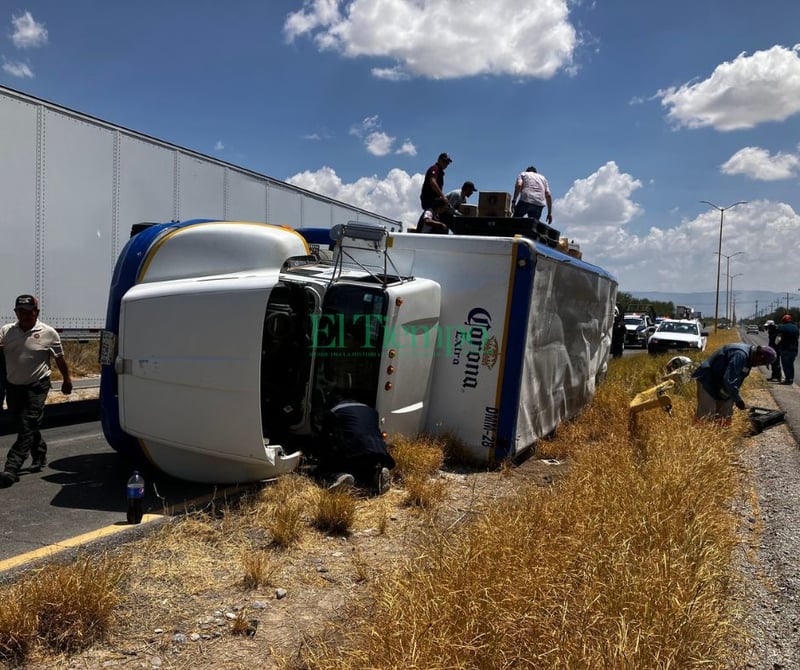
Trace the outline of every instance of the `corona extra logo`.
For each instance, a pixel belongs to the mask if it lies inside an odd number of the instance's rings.
[[[495,336],[490,336],[486,341],[484,348],[482,359],[482,365],[491,370],[497,362],[499,355],[499,347],[497,339]]]

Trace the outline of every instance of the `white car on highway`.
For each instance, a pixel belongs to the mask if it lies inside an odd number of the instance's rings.
[[[647,344],[648,352],[652,354],[657,354],[672,350],[693,350],[704,351],[707,343],[708,333],[702,329],[702,325],[698,320],[678,319],[664,319],[658,326],[655,332],[650,337]]]

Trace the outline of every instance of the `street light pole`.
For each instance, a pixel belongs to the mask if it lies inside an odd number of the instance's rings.
[[[730,291],[728,282],[726,279],[726,287],[725,316],[730,325],[729,313],[730,299]],[[722,256],[726,257],[726,278],[730,276],[730,259],[738,255],[746,253],[742,251],[738,251],[731,255],[721,254]],[[714,252],[716,256],[718,252]]]
[[[735,296],[733,293],[733,279],[743,275],[743,273],[737,273],[728,277],[729,283],[729,291],[731,303],[731,309],[732,323],[735,322]]]
[[[741,204],[746,204],[748,201],[738,201],[726,207],[721,207],[709,201],[701,200],[700,203],[707,204],[716,209],[720,212],[719,240],[718,247],[718,262],[716,280],[715,316],[714,323],[714,332],[716,333],[718,329],[719,307],[719,287],[721,268],[721,261],[722,255],[721,251],[724,214],[725,211]]]

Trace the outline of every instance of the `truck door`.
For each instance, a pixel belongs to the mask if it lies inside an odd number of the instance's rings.
[[[428,398],[434,357],[437,352],[441,288],[436,282],[423,279],[413,279],[386,286],[364,282],[344,282],[334,285],[326,292],[320,317],[314,335],[316,356],[315,377],[316,398],[324,410],[337,400],[350,399],[365,403],[376,408],[385,432],[412,435],[422,431],[428,406]]]

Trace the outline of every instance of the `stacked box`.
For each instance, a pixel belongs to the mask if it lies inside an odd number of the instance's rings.
[[[463,204],[459,206],[460,213],[464,216],[469,216],[474,217],[478,215],[478,206],[470,204]]]
[[[483,191],[479,193],[478,216],[503,218],[511,216],[511,194],[507,192],[493,192]]]

